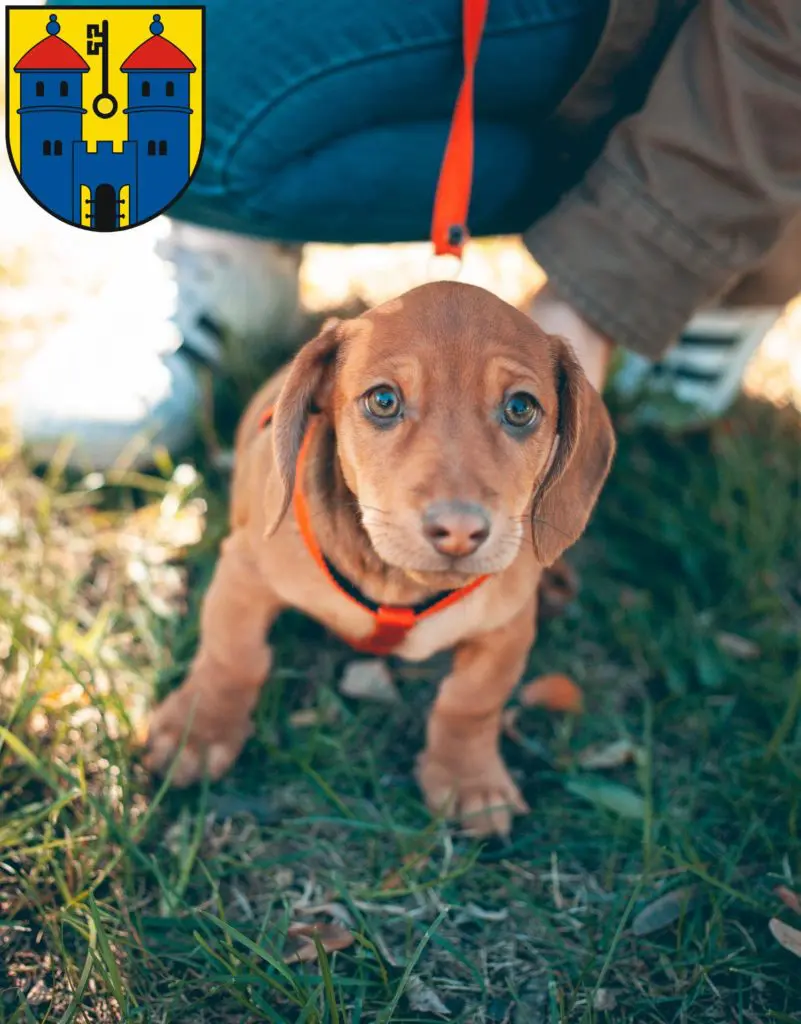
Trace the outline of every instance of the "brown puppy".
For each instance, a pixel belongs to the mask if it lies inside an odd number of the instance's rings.
[[[418,762],[418,779],[431,809],[458,815],[473,833],[509,832],[512,812],[527,809],[500,757],[498,746],[502,708],[524,669],[535,634],[536,593],[542,567],[551,565],[583,532],[610,466],[616,442],[603,402],[562,340],[544,334],[528,317],[481,288],[439,282],[415,289],[349,322],[330,322],[251,402],[238,429],[232,500],[232,524],[202,610],[200,647],[187,679],[154,713],[149,738],[151,767],[163,771],[186,740],[172,779],[186,785],[206,771],[218,778],[236,758],[250,732],[250,716],[272,663],[266,634],[282,608],[297,607],[355,645],[420,661],[445,648],[455,648],[453,667],[441,684],[427,727],[427,745]]]

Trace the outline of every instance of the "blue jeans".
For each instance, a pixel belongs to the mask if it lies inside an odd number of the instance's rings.
[[[437,178],[462,72],[460,0],[257,0],[248,4],[225,0],[207,0],[206,139],[202,162],[187,193],[171,210],[172,215],[195,223],[289,242],[389,242],[427,239]],[[581,73],[595,50],[605,19],[609,0],[491,0],[476,76],[476,157],[470,225],[473,235],[520,233],[543,211],[543,200],[558,169],[548,142],[547,117]]]

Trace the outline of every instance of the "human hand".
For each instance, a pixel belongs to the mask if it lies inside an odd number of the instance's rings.
[[[529,306],[528,313],[546,332],[562,336],[572,347],[588,379],[599,392],[603,389],[614,348],[613,342],[595,329],[571,306],[565,301],[546,283],[536,295]]]

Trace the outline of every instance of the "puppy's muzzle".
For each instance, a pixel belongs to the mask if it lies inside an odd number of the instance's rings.
[[[428,506],[422,517],[422,528],[424,536],[437,552],[451,558],[459,558],[474,554],[489,537],[491,526],[489,515],[480,505],[455,500],[435,502]]]

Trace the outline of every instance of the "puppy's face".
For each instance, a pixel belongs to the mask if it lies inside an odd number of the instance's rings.
[[[386,562],[420,578],[469,577],[501,571],[514,560],[524,537],[530,537],[529,511],[536,484],[544,476],[556,437],[558,416],[557,384],[550,342],[525,317],[491,297],[449,289],[434,302],[434,292],[417,292],[378,308],[351,326],[337,374],[334,404],[338,452],[345,479],[359,502],[363,524],[377,553]]]
[[[561,340],[544,335],[528,317],[482,289],[448,283],[424,286],[348,322],[329,328],[333,335],[321,358],[327,365],[314,385],[314,397],[334,421],[338,456],[345,481],[355,497],[368,538],[381,559],[419,581],[439,587],[458,586],[479,575],[502,571],[515,559],[522,543],[533,542],[543,563],[574,539],[575,522],[585,523],[609,466],[614,442],[605,409]],[[547,510],[547,496],[585,445],[591,450],[567,497],[568,511]]]

